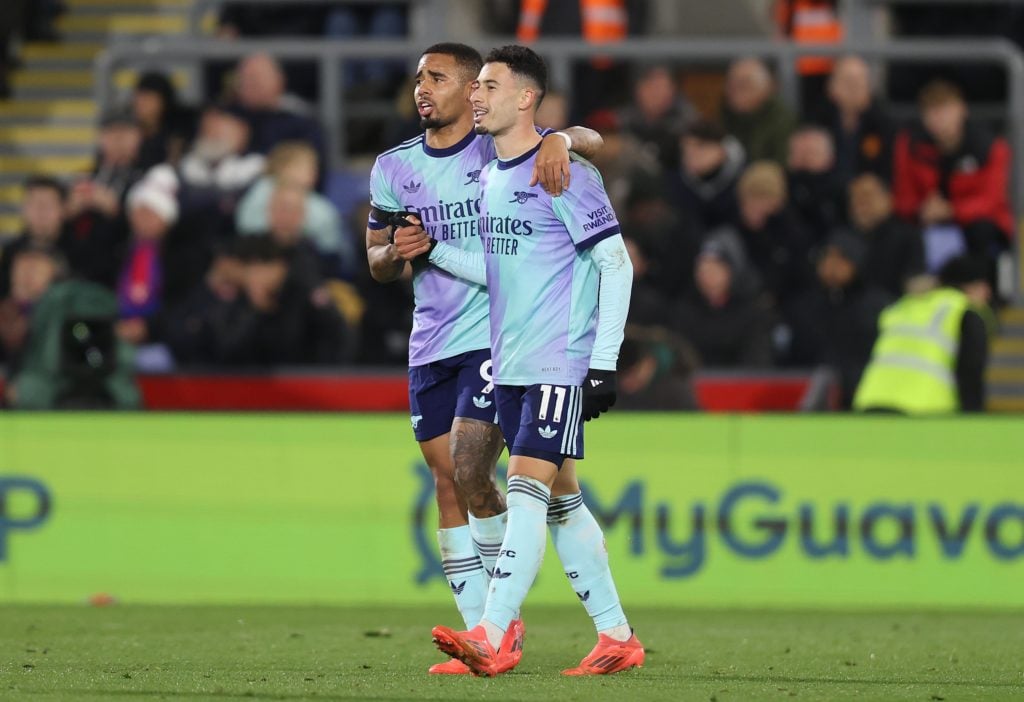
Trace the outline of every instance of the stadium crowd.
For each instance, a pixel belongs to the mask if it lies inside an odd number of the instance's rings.
[[[1011,155],[1006,141],[974,117],[958,85],[938,78],[920,83],[914,120],[899,122],[876,90],[868,62],[851,55],[829,63],[827,76],[798,110],[782,101],[769,66],[755,58],[737,58],[726,69],[720,106],[701,112],[681,89],[682,72],[668,63],[629,67],[632,91],[622,103],[581,111],[558,94],[547,96],[540,126],[562,129],[573,115],[602,134],[605,145],[596,159],[621,222],[636,272],[625,351],[626,384],[661,397],[668,378],[703,368],[832,367],[840,380],[842,404],[848,406],[876,338],[879,315],[920,273],[940,273],[945,262],[957,258],[957,284],[980,281],[975,300],[984,307],[992,293],[997,255],[1011,243],[1012,218],[1007,195]],[[305,99],[294,94],[289,72],[267,54],[253,54],[227,72],[224,90],[200,108],[182,105],[168,76],[154,71],[141,75],[127,106],[102,115],[93,172],[68,181],[39,176],[24,183],[23,235],[5,244],[0,259],[0,358],[12,378],[24,368],[41,300],[57,286],[85,281],[106,290],[117,300],[116,344],[138,348],[136,363],[142,368],[391,365],[404,365],[413,304],[409,280],[382,287],[368,277],[363,250],[364,207],[339,206],[337,174],[328,173],[324,132]],[[368,62],[346,75],[346,100],[393,90],[402,73],[386,62]],[[404,18],[392,15],[360,17],[341,14],[326,23],[339,35],[388,36],[404,32]],[[239,13],[222,16],[221,37],[262,33],[271,21]],[[418,126],[397,114],[393,125],[376,130],[395,140],[415,133]],[[651,402],[664,408],[693,406],[683,391]]]

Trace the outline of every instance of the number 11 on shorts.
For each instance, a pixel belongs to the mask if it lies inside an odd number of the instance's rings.
[[[548,417],[548,412],[552,391],[554,391],[555,399],[554,414],[552,421],[559,424],[561,421],[566,393],[566,389],[564,387],[548,385],[541,385],[540,390],[542,395],[542,399],[538,417],[539,420],[546,421]]]

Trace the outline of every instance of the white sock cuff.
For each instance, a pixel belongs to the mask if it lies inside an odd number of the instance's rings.
[[[503,542],[508,519],[507,512],[489,517],[483,518],[479,518],[469,515],[469,526],[473,539],[478,543],[490,544]]]
[[[438,543],[443,556],[446,551],[453,553],[473,552],[473,541],[470,527],[466,525],[455,527],[437,529],[437,535]]]

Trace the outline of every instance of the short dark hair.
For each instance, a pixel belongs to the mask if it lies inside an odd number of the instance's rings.
[[[508,45],[491,50],[484,60],[485,63],[504,63],[512,73],[520,77],[526,78],[533,82],[539,90],[539,96],[535,103],[535,107],[539,105],[547,89],[547,67],[542,58],[535,52],[527,47],[519,45]]]
[[[684,136],[693,138],[703,142],[711,142],[720,143],[726,139],[728,135],[724,128],[716,122],[704,119],[699,119],[690,125],[684,132]]]
[[[453,42],[443,42],[434,44],[423,51],[422,55],[433,54],[438,54],[450,56],[455,60],[459,68],[464,72],[467,82],[474,80],[482,68],[483,60],[480,53],[474,48],[465,44]]]
[[[25,182],[23,187],[26,194],[29,190],[38,189],[46,189],[54,191],[58,196],[61,202],[65,201],[67,194],[67,190],[63,183],[53,177],[44,175],[31,175]]]
[[[962,92],[958,86],[952,82],[941,79],[935,79],[926,84],[921,90],[918,97],[919,104],[922,109],[927,109],[947,104],[953,102],[965,102]]]
[[[235,249],[235,255],[245,263],[262,263],[288,260],[288,254],[268,235],[262,235],[242,238]]]

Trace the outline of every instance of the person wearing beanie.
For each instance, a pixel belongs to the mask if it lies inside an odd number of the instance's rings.
[[[840,405],[848,409],[876,338],[879,314],[893,299],[885,291],[866,281],[863,272],[868,250],[866,240],[852,231],[840,229],[830,235],[818,256],[815,283],[809,291],[792,302],[785,311],[789,332],[789,342],[782,354],[788,365],[805,368],[825,365],[831,367],[838,377],[840,390]]]
[[[704,368],[767,367],[772,365],[771,331],[774,321],[774,311],[769,303],[757,295],[755,276],[748,270],[742,244],[730,231],[724,230],[713,233],[702,247],[697,259],[694,272],[696,291],[683,299],[672,311],[671,328],[694,347]]]
[[[127,197],[128,218],[131,234],[128,251],[118,280],[117,293],[121,321],[118,326],[118,336],[136,345],[152,339],[151,322],[163,308],[164,296],[165,262],[163,252],[163,243],[169,231],[178,219],[178,207],[174,181],[166,178],[149,177],[132,188]]]
[[[891,412],[916,415],[983,411],[985,407],[984,371],[988,360],[988,332],[983,315],[993,295],[987,277],[987,262],[981,257],[964,256],[952,259],[941,268],[938,279],[925,275],[914,279],[908,284],[909,293],[884,311],[879,321],[879,335],[872,352],[871,360],[857,389],[853,404],[856,410]]]

